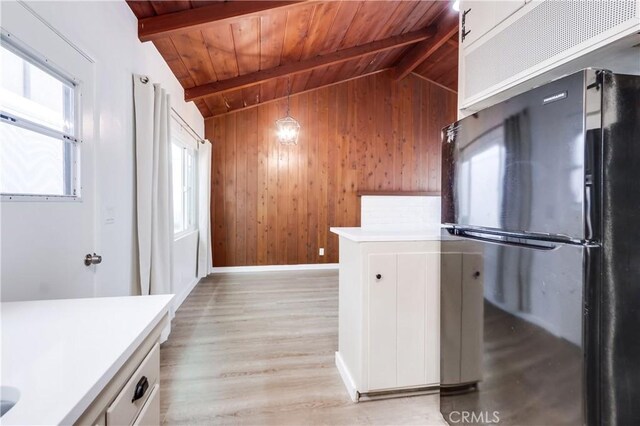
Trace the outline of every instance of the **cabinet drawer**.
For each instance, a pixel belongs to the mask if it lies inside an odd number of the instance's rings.
[[[141,411],[138,417],[133,424],[133,426],[158,426],[160,423],[160,403],[159,392],[160,394],[159,384],[156,384],[153,389]]]
[[[159,344],[156,344],[142,362],[139,367],[132,376],[107,410],[107,426],[115,425],[120,426],[132,424],[134,420],[149,397],[151,393],[155,390],[155,386],[158,382],[159,372]],[[142,382],[146,378],[148,385],[143,395],[139,399],[133,400],[138,384]]]

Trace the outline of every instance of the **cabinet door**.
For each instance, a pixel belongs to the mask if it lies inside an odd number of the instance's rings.
[[[462,253],[441,253],[441,334],[440,338],[441,350],[441,376],[440,380],[443,385],[460,383],[460,363],[461,339],[462,285]]]
[[[495,1],[477,1],[463,0],[460,8],[460,12],[464,17],[464,28],[465,36],[462,42],[464,47],[468,46],[488,32],[497,25],[525,5],[525,0]]]
[[[427,278],[427,253],[409,253],[405,254],[398,254],[397,259],[398,276],[397,291],[397,387],[423,385],[425,378],[425,337],[426,306],[427,298],[426,294]]]
[[[368,364],[369,390],[385,389],[396,387],[396,370],[397,360],[396,356],[397,316],[396,294],[397,286],[397,258],[395,254],[370,254],[369,258],[368,277],[367,276],[369,295],[369,323],[368,338],[369,342],[368,355]]]
[[[159,392],[160,394],[159,384],[156,384],[153,389],[147,401],[143,407],[138,417],[133,424],[133,426],[153,426],[160,425],[160,403]]]
[[[462,322],[463,326],[461,330],[461,364],[460,379],[462,383],[481,380],[482,365],[484,297],[483,293],[483,257],[479,254],[464,253],[462,257]]]
[[[441,300],[440,295],[441,277],[440,253],[426,253],[425,257],[426,263],[425,300],[425,366],[424,385],[440,384],[440,318]]]

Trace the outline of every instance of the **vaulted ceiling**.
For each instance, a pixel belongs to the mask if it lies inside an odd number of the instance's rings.
[[[401,79],[412,71],[453,90],[457,89],[458,14],[452,12],[449,1],[210,1],[183,0],[179,1],[127,1],[139,22],[139,39],[144,42],[153,42],[185,89],[185,100],[194,101],[205,118],[285,97],[288,91],[293,94],[317,88],[392,68],[396,78]]]

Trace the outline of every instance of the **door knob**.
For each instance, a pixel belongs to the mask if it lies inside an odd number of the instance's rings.
[[[89,266],[93,264],[100,264],[102,261],[102,256],[95,253],[91,254],[87,254],[84,259],[84,265]]]

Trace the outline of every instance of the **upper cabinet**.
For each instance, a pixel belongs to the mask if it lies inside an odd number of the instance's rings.
[[[461,2],[460,13],[462,17],[461,22],[462,27],[460,32],[462,47],[465,48],[471,45],[478,39],[495,27],[519,9],[525,5],[525,0],[501,1],[467,1]]]
[[[640,41],[640,3],[636,0],[601,1],[512,0],[508,1],[486,1],[462,0],[460,7],[460,35],[458,92],[459,118],[511,97],[552,80],[588,67],[603,68],[619,73],[640,74],[640,66],[638,46]]]

